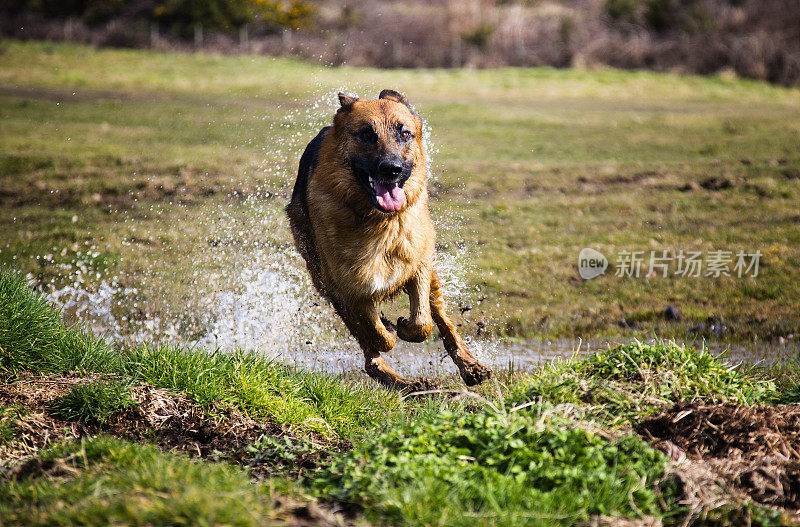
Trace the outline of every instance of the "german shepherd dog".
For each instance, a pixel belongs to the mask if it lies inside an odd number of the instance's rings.
[[[427,339],[435,322],[440,332],[445,347],[467,385],[477,385],[491,375],[468,351],[446,311],[442,284],[434,267],[435,234],[429,212],[427,185],[427,161],[422,139],[422,122],[403,95],[393,90],[383,90],[376,101],[338,94],[340,105],[330,126],[322,129],[306,148],[300,159],[298,175],[290,202],[286,208],[296,247],[305,260],[315,288],[329,300],[363,350],[366,373],[384,385],[406,391],[419,390],[423,385],[398,375],[380,355],[393,349],[397,338],[411,342],[421,342]],[[395,325],[380,315],[380,304],[402,292],[409,294],[410,318],[399,317]]]

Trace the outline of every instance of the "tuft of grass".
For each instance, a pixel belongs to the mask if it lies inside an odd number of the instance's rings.
[[[50,410],[55,417],[70,421],[77,421],[89,424],[105,424],[117,414],[138,404],[131,396],[129,383],[120,379],[108,380],[100,378],[77,384],[66,393],[50,403]]]
[[[84,369],[95,371],[105,371],[113,366],[111,349],[105,342],[78,326],[69,327],[62,321],[62,313],[42,295],[30,289],[22,276],[4,269],[0,269],[0,377],[6,377],[24,371],[49,372],[63,372]]]
[[[623,381],[639,386],[642,394],[654,396],[672,401],[704,399],[715,401],[725,400],[743,404],[753,404],[767,400],[775,394],[775,383],[770,380],[759,380],[743,374],[741,366],[728,366],[704,347],[681,346],[673,342],[652,344],[644,344],[638,341],[594,354],[579,365],[586,375],[601,379]]]
[[[19,420],[26,412],[24,408],[16,405],[10,406],[0,406],[0,446],[10,443],[17,435],[18,428],[17,424]]]
[[[153,348],[141,346],[128,351],[123,366],[123,373],[156,386],[178,390],[191,395],[200,405],[208,405],[214,401],[222,401],[235,405],[255,419],[272,420],[300,433],[311,431],[328,437],[337,436],[348,438],[359,435],[374,423],[384,421],[401,410],[402,402],[397,393],[368,382],[343,381],[327,373],[301,371],[275,362],[253,353],[241,351],[231,353],[211,352],[165,346]]]
[[[546,412],[504,412],[452,413],[444,411],[431,418],[406,423],[360,445],[326,470],[312,476],[308,482],[318,495],[331,497],[364,507],[368,518],[389,524],[436,525],[571,525],[594,514],[633,516],[660,513],[656,484],[662,477],[667,458],[638,439],[630,436],[609,440]]]
[[[139,445],[107,437],[65,444],[32,459],[28,472],[0,480],[0,517],[9,525],[213,525],[249,526],[272,525],[282,520],[282,512],[273,508],[271,498],[277,494],[266,484],[253,484],[246,471],[221,463],[194,462],[182,456],[161,453],[156,447]]]
[[[634,342],[599,352],[585,359],[551,362],[511,383],[508,388],[506,407],[540,401],[553,405],[571,405],[577,417],[595,420],[605,427],[627,426],[664,406],[677,401],[704,400],[710,402],[729,401],[748,405],[773,401],[779,395],[775,382],[742,366],[730,366],[704,348],[681,346],[673,342],[660,342],[653,344]]]
[[[663,401],[642,395],[639,385],[616,382],[587,375],[581,368],[581,361],[564,361],[550,363],[525,376],[510,386],[506,402],[507,407],[522,405],[535,401],[555,406],[569,406],[576,418],[596,421],[606,427],[628,426],[633,421],[657,410]]]

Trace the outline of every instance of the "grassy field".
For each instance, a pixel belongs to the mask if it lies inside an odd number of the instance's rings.
[[[64,267],[81,261],[85,288],[111,277],[137,295],[114,309],[121,320],[155,319],[170,306],[184,306],[190,333],[203,333],[202,307],[195,294],[255,245],[290,251],[288,231],[279,211],[287,199],[302,146],[331,118],[337,89],[372,97],[384,86],[404,91],[422,114],[431,132],[434,181],[432,209],[439,222],[439,250],[444,258],[457,254],[462,281],[457,302],[464,331],[531,338],[653,337],[791,343],[800,330],[800,232],[797,205],[800,201],[800,92],[742,80],[633,72],[538,69],[386,71],[323,67],[284,59],[168,54],[6,41],[0,47],[0,264],[31,274],[40,283],[69,283]],[[759,276],[676,277],[674,260],[667,276],[648,274],[649,251],[731,252],[741,251],[761,254]],[[607,256],[612,264],[605,276],[587,282],[578,278],[577,259],[582,247],[593,247]],[[645,265],[639,277],[614,276],[621,251],[645,251]],[[243,228],[219,230],[221,211]],[[681,320],[669,320],[662,314],[668,305],[680,310]],[[209,245],[226,249],[209,256]]]
[[[61,312],[16,274],[0,273],[0,517],[11,525],[306,525],[728,525],[796,525],[800,499],[794,486],[800,441],[798,435],[800,388],[796,367],[767,370],[744,366],[731,368],[706,351],[668,343],[621,345],[586,359],[555,362],[527,372],[502,371],[473,392],[440,378],[436,393],[406,398],[370,382],[293,369],[251,354],[210,354],[203,350],[156,346],[143,342],[121,348],[76,325],[64,325]],[[769,481],[753,474],[772,474]]]
[[[39,43],[1,42],[0,58],[0,524],[19,525],[647,525],[791,525],[799,522],[798,464],[800,460],[800,375],[796,361],[732,367],[701,346],[678,345],[666,338],[765,342],[770,349],[792,344],[799,328],[800,92],[740,80],[612,71],[502,69],[493,71],[386,71],[333,68],[261,57],[164,54]],[[444,263],[455,261],[454,303],[465,333],[533,337],[621,338],[627,342],[586,358],[552,362],[528,371],[502,370],[472,392],[448,375],[432,379],[436,392],[412,398],[381,388],[360,375],[334,375],[285,365],[266,358],[261,350],[226,352],[176,345],[131,334],[123,340],[81,310],[109,300],[112,320],[137,326],[179,315],[185,323],[176,340],[187,342],[206,334],[215,291],[266,261],[284,273],[299,272],[282,215],[301,148],[332,115],[337,89],[373,96],[386,87],[401,89],[416,104],[430,129],[433,156],[432,207],[439,226],[439,251]],[[614,260],[619,251],[761,251],[758,277],[616,277],[613,270],[586,283],[577,274],[578,251],[590,246]],[[277,296],[280,303],[299,298],[279,324],[296,325],[315,299],[290,288]],[[82,289],[92,294],[62,312],[42,291]],[[289,342],[299,354],[327,346],[324,334],[319,340]],[[666,320],[666,305],[681,310],[681,320]],[[256,284],[274,284],[274,274]]]

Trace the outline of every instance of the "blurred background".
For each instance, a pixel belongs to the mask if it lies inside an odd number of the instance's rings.
[[[785,85],[797,85],[800,80],[800,3],[795,0],[445,0],[420,1],[369,0],[351,3],[322,0],[4,0],[0,9],[0,31],[6,36],[21,39],[49,39],[105,46],[175,50],[203,49],[226,53],[250,53],[298,57],[333,65],[345,64],[390,68],[533,66],[582,67],[601,65],[701,74],[724,72]]]

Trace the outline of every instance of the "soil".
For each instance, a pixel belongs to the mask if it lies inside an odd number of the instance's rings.
[[[755,406],[747,407],[729,403],[711,405],[695,403],[679,403],[642,422],[637,428],[639,433],[654,441],[656,447],[668,454],[673,461],[672,472],[680,480],[686,504],[693,510],[710,510],[733,498],[742,501],[753,501],[760,504],[774,507],[795,516],[800,509],[800,405]]]
[[[0,384],[0,405],[23,407],[23,414],[15,426],[17,434],[12,442],[0,446],[0,459],[6,464],[35,453],[39,449],[63,440],[103,433],[132,440],[153,442],[166,450],[175,450],[207,458],[223,458],[236,462],[244,461],[246,447],[254,443],[263,435],[283,435],[282,429],[276,424],[254,421],[235,408],[216,403],[210,410],[203,409],[187,396],[144,384],[131,385],[131,397],[138,405],[119,412],[103,425],[92,425],[62,420],[53,416],[49,409],[51,402],[68,391],[75,384],[87,381],[93,377],[63,376],[23,376],[11,382]]]
[[[0,382],[0,407],[13,407],[23,409],[14,424],[15,434],[11,441],[0,445],[0,472],[1,477],[18,479],[32,477],[67,478],[78,476],[79,471],[60,459],[43,460],[35,455],[38,450],[62,441],[101,433],[143,442],[153,442],[164,450],[185,452],[189,455],[247,464],[254,478],[269,476],[274,467],[263,465],[251,466],[253,454],[246,451],[247,446],[254,444],[264,435],[287,436],[278,424],[251,420],[234,407],[216,404],[210,409],[203,409],[187,396],[145,384],[131,385],[131,398],[138,404],[115,415],[104,425],[90,425],[62,420],[52,415],[49,409],[51,401],[66,393],[75,384],[98,378],[100,376],[40,376],[26,375],[9,382]],[[351,524],[349,517],[312,502],[304,502],[276,493],[271,500],[276,524],[338,526]],[[319,452],[308,453],[296,460],[296,471],[316,464],[331,451],[349,445],[329,443]],[[284,473],[293,469],[282,468]]]

